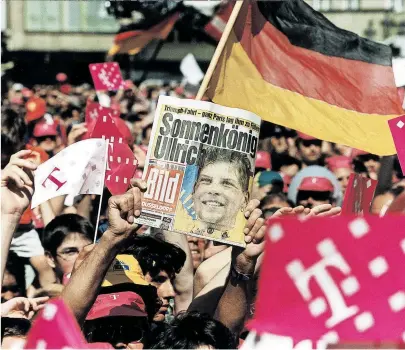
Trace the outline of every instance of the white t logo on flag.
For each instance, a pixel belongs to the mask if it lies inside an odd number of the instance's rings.
[[[314,317],[318,317],[326,311],[326,300],[332,314],[330,318],[326,320],[325,327],[331,328],[356,314],[359,310],[358,306],[350,306],[346,305],[345,299],[338,286],[328,271],[328,267],[333,267],[339,270],[347,276],[347,281],[356,281],[355,277],[350,276],[351,269],[343,257],[336,248],[331,239],[325,239],[316,245],[318,253],[322,256],[321,260],[306,269],[304,267],[301,260],[297,259],[290,262],[286,267],[287,272],[294,282],[295,285],[304,299],[309,302],[309,308],[311,313]],[[312,294],[309,288],[309,284],[313,277],[324,294],[325,298],[319,297],[312,300]],[[349,288],[343,293],[349,294],[354,292],[353,288]]]

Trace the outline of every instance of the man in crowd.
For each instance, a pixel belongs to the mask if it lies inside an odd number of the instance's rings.
[[[334,173],[341,187],[343,195],[344,195],[349,182],[349,178],[353,171],[352,160],[350,157],[342,156],[334,156],[326,158],[326,162],[328,169]]]
[[[298,155],[302,161],[303,167],[313,165],[324,165],[324,158],[322,154],[322,143],[323,141],[309,135],[307,135],[301,132],[297,132],[298,136],[296,140],[296,146],[298,151]]]
[[[301,182],[298,188],[297,201],[297,205],[301,205],[307,208],[312,208],[318,205],[325,204],[330,204],[334,205],[335,201],[333,197],[334,187],[331,181],[325,177],[315,177],[304,177]]]

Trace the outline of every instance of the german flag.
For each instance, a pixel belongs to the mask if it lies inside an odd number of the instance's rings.
[[[390,48],[360,37],[353,33],[338,28],[302,0],[289,0],[287,1],[245,1],[243,5],[210,81],[206,95],[216,103],[249,110],[259,115],[264,120],[292,128],[321,139],[350,146],[380,155],[390,155],[396,152],[387,121],[401,114],[401,107],[394,81]]]
[[[149,26],[147,25],[140,28],[138,25],[134,24],[121,28],[119,33],[115,35],[114,44],[108,52],[108,56],[113,56],[117,54],[127,54],[134,55],[138,53],[150,42],[155,39],[160,39],[164,40],[169,35],[180,16],[180,12],[176,12],[166,17],[157,23]]]

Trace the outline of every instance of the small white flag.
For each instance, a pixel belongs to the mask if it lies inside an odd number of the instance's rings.
[[[187,80],[191,85],[198,85],[203,78],[204,74],[198,64],[193,54],[190,53],[185,56],[181,62],[180,67],[180,69],[182,73]]]
[[[31,208],[35,208],[42,203],[52,198],[63,195],[70,194],[74,195],[83,194],[96,194],[101,195],[103,190],[106,167],[107,145],[107,140],[94,138],[78,142],[66,148],[38,167],[34,174],[35,190],[32,200]]]

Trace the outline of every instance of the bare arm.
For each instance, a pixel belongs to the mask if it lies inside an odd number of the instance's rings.
[[[191,252],[188,243],[186,235],[175,233],[168,231],[163,231],[165,241],[169,242],[180,247],[186,254],[186,260],[184,265],[179,274],[177,274],[174,283],[174,287],[176,292],[175,301],[175,313],[177,314],[182,311],[186,311],[191,303],[193,296],[193,262]]]
[[[37,165],[30,161],[23,158],[32,154],[32,151],[23,150],[12,155],[8,164],[1,172],[1,219],[2,223],[1,228],[1,282],[7,260],[9,249],[13,235],[19,223],[21,216],[28,206],[31,200],[34,189],[33,175],[32,171],[36,169]]]
[[[114,196],[109,199],[108,209],[109,211],[108,216],[110,225],[108,230],[104,233],[99,243],[95,246],[73,274],[68,284],[62,293],[62,297],[66,303],[71,309],[80,325],[84,320],[88,312],[96,299],[98,291],[113,260],[118,253],[132,242],[132,238],[138,229],[140,225],[133,224],[134,218],[139,216],[141,212],[141,194],[139,188],[131,188],[125,195]]]

